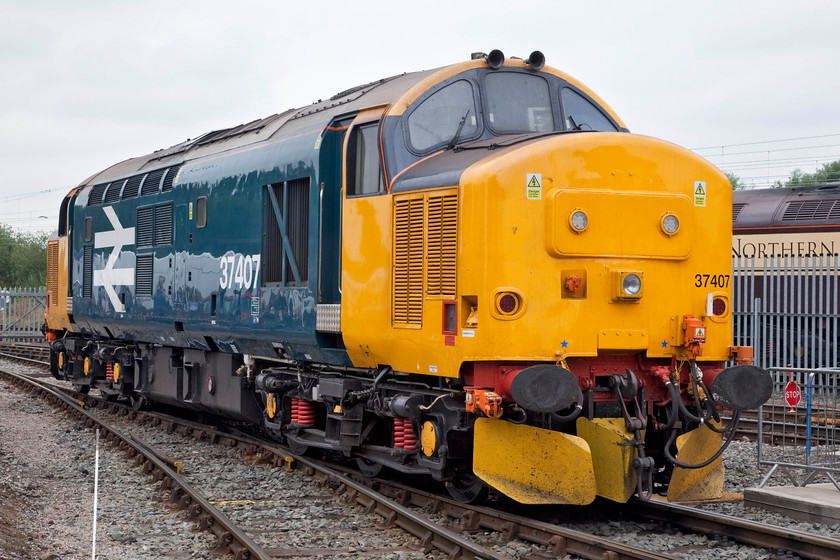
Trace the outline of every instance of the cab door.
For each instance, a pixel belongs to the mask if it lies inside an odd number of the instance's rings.
[[[316,328],[321,346],[339,348],[342,344],[340,333],[341,298],[340,281],[341,221],[342,150],[346,133],[352,121],[353,116],[344,116],[335,119],[325,129],[320,139],[318,200],[319,205],[317,230],[318,234],[317,294],[316,315]]]
[[[361,111],[351,123],[345,138],[343,156],[343,180],[341,218],[341,292],[342,296],[341,319],[342,334],[349,355],[354,364],[361,367],[376,367],[379,362],[370,348],[370,332],[384,332],[390,326],[392,246],[391,199],[388,195],[383,171],[380,127],[384,106]]]

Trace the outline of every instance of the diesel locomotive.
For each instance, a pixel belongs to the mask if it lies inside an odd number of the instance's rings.
[[[667,490],[669,499],[709,497],[722,491],[721,451],[735,429],[718,421],[719,405],[738,411],[758,405],[770,396],[770,376],[750,364],[751,349],[731,345],[731,191],[727,178],[711,164],[678,146],[630,132],[615,112],[584,84],[546,65],[539,50],[524,60],[493,51],[450,66],[395,76],[343,91],[311,105],[194,138],[169,148],[119,163],[84,180],[62,202],[58,232],[48,241],[48,306],[46,322],[54,375],[85,391],[95,387],[107,398],[129,398],[137,408],[154,401],[258,423],[300,453],[321,449],[343,454],[371,477],[384,468],[439,480],[459,501],[479,500],[489,488],[524,503],[588,504],[598,496],[621,502]]]

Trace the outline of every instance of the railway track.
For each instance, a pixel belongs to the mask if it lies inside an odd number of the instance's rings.
[[[36,364],[49,365],[49,348],[45,343],[41,344],[29,343],[10,343],[4,342],[0,344],[0,356],[12,359]]]
[[[282,506],[299,512],[313,501],[329,502],[338,494],[345,504],[359,504],[368,514],[380,516],[386,526],[398,527],[414,535],[416,549],[455,558],[505,558],[493,550],[512,540],[539,547],[536,558],[570,555],[583,558],[661,558],[670,557],[550,523],[545,511],[540,513],[541,521],[513,512],[504,513],[495,509],[467,506],[437,495],[387,481],[363,479],[358,473],[343,472],[293,454],[271,442],[240,433],[225,433],[214,427],[154,413],[139,413],[118,404],[104,403],[87,395],[51,393],[54,389],[33,389],[56,403],[63,402],[72,415],[90,425],[99,425],[107,440],[124,451],[165,489],[170,501],[187,512],[187,517],[216,536],[216,552],[228,552],[235,558],[263,558],[321,554],[331,549],[328,543],[314,543],[305,550],[260,543],[273,543],[289,529],[275,523],[285,516],[271,500],[257,499],[252,495],[231,496],[230,491],[220,491],[197,484],[202,489],[198,492],[187,479],[202,481],[218,476],[213,466],[246,459],[265,466],[257,480],[275,479],[281,466],[295,465],[315,480],[313,491],[295,502],[285,498]],[[754,545],[779,550],[795,550],[807,558],[840,558],[840,541],[709,514],[692,508],[677,508],[668,504],[635,504],[624,509],[643,519],[660,521],[685,530],[713,533]],[[184,439],[208,444],[200,453],[205,461],[179,460],[179,449],[184,449]],[[329,511],[334,526],[351,525],[349,514]],[[250,523],[252,536],[241,527]],[[335,535],[331,542],[341,542],[344,537]],[[438,522],[425,519],[430,511]],[[218,450],[235,450],[234,456]],[[19,378],[18,383],[36,382]]]
[[[241,461],[243,456],[267,466],[269,471],[278,469],[277,465],[288,462],[287,457],[294,457],[286,450],[263,446],[243,440],[242,436],[221,435],[214,426],[197,424],[151,413],[138,413],[126,407],[101,402],[91,397],[57,390],[35,380],[3,371],[4,375],[11,378],[23,389],[28,389],[43,397],[52,405],[63,409],[76,420],[100,431],[105,441],[122,451],[168,494],[169,499],[176,507],[186,510],[188,520],[194,520],[198,528],[212,532],[218,538],[214,553],[230,553],[235,560],[250,558],[269,558],[288,555],[288,551],[270,551],[257,541],[266,534],[286,532],[288,528],[265,529],[264,519],[255,520],[260,503],[230,494],[230,490],[207,485],[224,479],[218,467]],[[399,505],[371,490],[365,490],[366,500],[377,505],[371,512],[385,517],[388,522],[420,538],[420,550],[438,549],[450,558],[483,558],[500,560],[504,558],[415,515],[405,513]],[[178,434],[208,443],[213,449],[204,449],[198,454],[200,460],[191,461],[185,472],[178,473],[183,461],[171,461],[166,453],[149,445],[148,441],[125,428],[138,428],[136,421],[144,421],[153,428],[151,432],[159,434]],[[299,457],[307,472],[338,485],[354,485],[353,481]],[[309,495],[285,497],[286,502],[298,500],[331,500],[332,492],[306,490]],[[319,550],[292,550],[297,555],[319,554]],[[236,458],[217,451],[235,449]],[[340,518],[350,516],[348,512],[332,513]],[[215,493],[221,493],[225,499],[215,499],[210,498]],[[271,480],[269,472],[261,475],[260,480]],[[244,480],[238,479],[236,485],[248,487]],[[179,448],[183,443],[177,440],[174,445]]]

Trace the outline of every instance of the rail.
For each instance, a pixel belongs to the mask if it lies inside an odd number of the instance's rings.
[[[123,449],[131,449],[130,454],[143,457],[146,472],[163,482],[165,488],[169,488],[172,500],[178,503],[179,507],[192,509],[189,513],[191,518],[203,516],[212,517],[212,522],[200,521],[200,525],[214,533],[219,540],[219,551],[232,553],[237,560],[252,559],[267,559],[271,557],[189,484],[151,450],[128,435],[124,435],[103,420],[87,412],[84,407],[84,403],[30,378],[5,371],[0,372],[22,385],[28,386],[47,395],[49,400],[62,406],[78,418],[83,419],[89,427],[98,426],[106,440]]]
[[[794,551],[802,557],[823,560],[833,560],[840,556],[840,540],[814,535],[805,532],[782,528],[674,504],[667,504],[655,501],[645,502],[633,500],[631,512],[647,520],[657,520],[664,523],[669,523],[687,530],[720,535],[753,545],[778,550],[787,550]]]

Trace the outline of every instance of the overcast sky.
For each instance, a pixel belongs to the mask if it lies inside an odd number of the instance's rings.
[[[352,2],[215,1],[0,0],[0,221],[22,231],[54,230],[60,202],[67,189],[113,163],[172,145],[214,129],[225,128],[313,102],[355,85],[408,71],[432,68],[468,59],[471,52],[499,48],[508,56],[526,57],[534,49],[542,50],[548,63],[586,83],[618,112],[632,132],[659,137],[693,149],[758,186],[786,177],[795,166],[812,173],[817,166],[840,157],[840,35],[840,3],[775,1],[629,2],[496,1]]]

